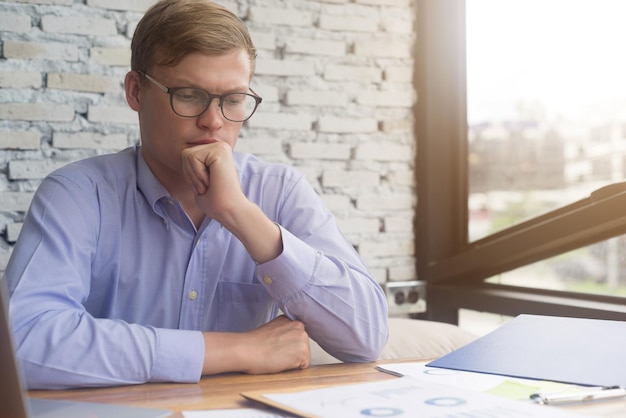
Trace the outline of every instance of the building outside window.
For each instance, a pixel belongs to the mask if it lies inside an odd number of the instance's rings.
[[[417,64],[423,80],[418,93],[430,110],[422,110],[418,134],[429,138],[418,143],[418,150],[449,169],[441,172],[431,168],[430,177],[457,177],[456,181],[440,180],[439,185],[452,190],[417,222],[432,223],[437,206],[452,225],[447,233],[443,221],[439,229],[449,243],[417,255],[428,260],[420,269],[432,286],[455,281],[456,285],[470,282],[503,285],[505,289],[528,288],[585,295],[626,296],[626,237],[619,227],[611,229],[610,223],[616,218],[612,211],[588,212],[587,222],[595,219],[606,224],[602,232],[591,232],[595,227],[592,222],[577,229],[576,221],[602,197],[616,200],[626,188],[619,185],[626,176],[626,55],[621,52],[626,29],[621,21],[626,12],[626,2],[615,0],[468,0],[438,2],[437,6],[423,0],[419,6],[430,18],[441,15],[441,25],[422,46],[439,52],[423,52],[420,58],[431,63]],[[489,247],[530,252],[491,269],[488,264],[501,262],[489,258]],[[455,129],[432,122],[437,118],[459,126]],[[434,140],[449,142],[447,150],[432,144]],[[431,190],[421,196],[438,202],[436,194]],[[466,196],[467,208],[456,206],[460,196]],[[453,174],[454,157],[464,174]],[[449,216],[442,208],[451,206],[459,209]],[[474,254],[482,254],[483,263],[469,260]],[[557,233],[550,233],[550,225],[560,225]],[[551,242],[548,249],[539,249],[545,242]]]

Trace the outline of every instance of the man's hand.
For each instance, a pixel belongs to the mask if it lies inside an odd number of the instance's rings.
[[[185,149],[182,153],[182,169],[184,178],[196,191],[196,201],[201,210],[207,215],[223,224],[230,215],[229,214],[247,201],[241,189],[240,181],[233,158],[232,149],[226,142],[214,142]]]
[[[309,337],[302,322],[291,320],[284,316],[280,316],[260,327],[246,333],[205,333],[205,358],[203,370],[203,375],[237,371],[252,374],[259,374],[274,373],[286,370],[308,368],[310,363],[310,354]]]
[[[185,149],[182,153],[182,169],[185,180],[196,189],[196,203],[202,212],[218,222],[226,228],[242,242],[253,259],[258,263],[264,263],[277,257],[283,251],[281,232],[278,226],[267,217],[257,205],[248,200],[241,188],[240,181],[230,146],[223,142],[214,142]]]

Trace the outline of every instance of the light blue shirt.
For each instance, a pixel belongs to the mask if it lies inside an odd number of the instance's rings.
[[[151,173],[137,148],[129,148],[119,153],[91,158],[67,165],[45,178],[35,195],[4,275],[10,291],[10,318],[19,359],[29,388],[56,388],[117,385],[159,381],[197,382],[200,378],[204,354],[202,331],[246,331],[264,324],[282,312],[305,323],[308,334],[328,352],[343,361],[370,361],[377,358],[388,337],[386,297],[303,175],[285,165],[264,163],[250,154],[234,153],[244,193],[281,227],[284,252],[274,260],[256,265],[240,242],[223,226],[207,217],[197,230],[181,207]]]

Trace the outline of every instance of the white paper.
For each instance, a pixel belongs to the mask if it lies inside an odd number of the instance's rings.
[[[283,414],[255,408],[243,408],[239,409],[231,409],[209,410],[187,411],[182,412],[184,418],[259,418],[278,418],[291,417],[292,415]]]
[[[331,418],[404,417],[435,418],[481,418],[496,417],[519,418],[570,418],[582,416],[550,406],[521,402],[480,392],[464,390],[449,386],[406,377],[385,381],[341,386],[290,393],[265,394],[264,397],[312,415]]]
[[[487,392],[512,399],[523,400],[531,403],[530,395],[537,392],[560,393],[584,389],[588,391],[589,387],[546,381],[510,377],[498,375],[463,371],[426,366],[427,362],[404,362],[379,365],[377,369],[399,376],[408,376],[418,380],[447,385],[466,390],[482,392]]]

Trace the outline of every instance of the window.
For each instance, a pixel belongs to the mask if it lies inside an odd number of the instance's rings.
[[[626,301],[621,296],[626,280],[620,277],[626,251],[626,187],[622,183],[626,145],[626,81],[620,86],[620,74],[626,74],[626,62],[620,55],[619,43],[626,37],[618,19],[626,9],[620,0],[419,0],[416,81],[419,99],[416,110],[418,195],[417,238],[418,275],[428,283],[428,315],[433,319],[457,323],[459,309],[465,308],[504,314],[535,313],[626,319]]]

